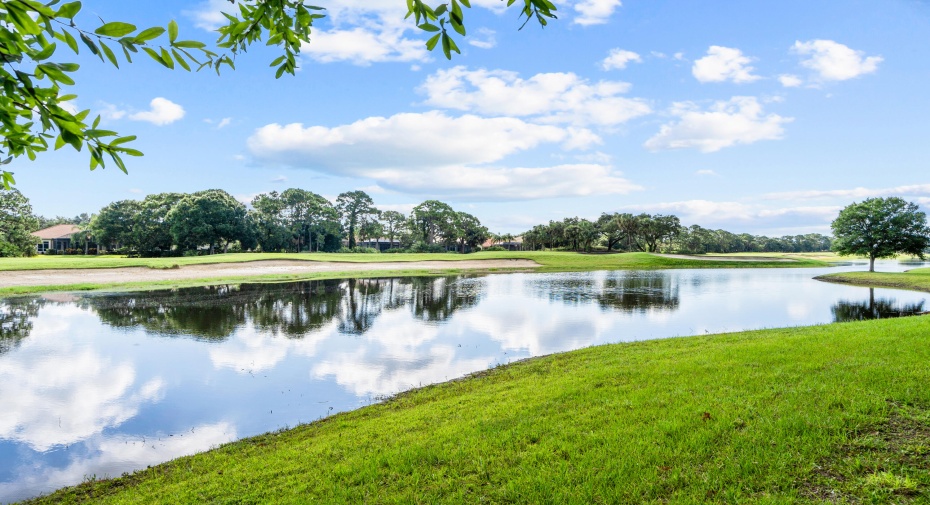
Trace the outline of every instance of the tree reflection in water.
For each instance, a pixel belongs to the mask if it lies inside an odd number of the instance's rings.
[[[0,356],[19,346],[22,340],[29,336],[33,328],[32,319],[37,316],[40,308],[47,302],[39,297],[18,297],[14,298],[0,299]]]
[[[529,281],[536,296],[555,301],[560,301],[569,305],[582,305],[595,302],[604,310],[616,310],[627,313],[639,312],[644,313],[650,310],[676,310],[679,306],[679,289],[678,280],[667,273],[653,272],[614,271],[608,273],[603,282],[590,278],[565,278],[559,277]]]
[[[644,313],[650,310],[662,310],[673,311],[679,308],[679,289],[678,282],[667,273],[650,273],[644,276],[636,272],[613,272],[606,280],[603,288],[597,298],[599,305],[604,309],[613,309],[628,313],[637,312]]]
[[[78,303],[94,310],[104,324],[121,328],[140,327],[154,334],[166,336],[189,336],[208,341],[226,340],[238,328],[250,323],[263,333],[290,338],[300,338],[336,320],[340,333],[360,335],[368,331],[384,310],[397,310],[408,305],[416,318],[428,322],[443,322],[460,309],[475,306],[480,299],[482,284],[473,278],[449,276],[381,279],[324,280],[277,284],[242,284],[136,293],[86,296]]]
[[[914,315],[924,313],[925,301],[908,304],[898,304],[895,299],[875,298],[874,288],[869,288],[870,296],[868,301],[854,302],[843,300],[835,304],[831,309],[835,322],[844,322],[892,318]]]

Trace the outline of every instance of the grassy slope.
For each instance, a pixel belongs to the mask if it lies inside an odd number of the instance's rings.
[[[816,267],[828,264],[814,260],[804,259],[793,262],[704,261],[661,257],[645,253],[613,254],[582,254],[566,252],[489,252],[469,255],[449,254],[270,254],[250,253],[178,258],[128,258],[113,256],[43,256],[32,258],[0,258],[0,271],[23,270],[136,267],[173,268],[186,265],[269,260],[296,260],[356,263],[375,262],[397,262],[397,270],[374,272],[333,272],[298,274],[283,274],[241,277],[214,277],[194,280],[105,284],[88,283],[77,285],[13,287],[0,289],[0,296],[57,290],[130,289],[162,288],[238,282],[275,282],[329,278],[381,277],[393,276],[458,273],[454,263],[464,260],[497,259],[531,259],[542,266],[534,271],[579,271],[625,269],[714,268],[784,267]],[[427,271],[405,268],[406,263],[428,260],[448,262],[448,268]],[[508,269],[488,269],[492,271],[504,271]]]
[[[790,503],[838,492],[840,498],[857,498],[867,503],[930,503],[930,345],[930,318],[912,318],[763,331],[602,346],[520,362],[466,379],[420,389],[379,404],[278,433],[255,437],[145,470],[128,477],[65,489],[42,501],[53,503],[84,499],[98,503],[306,503],[476,503],[480,502],[561,503]]]
[[[853,272],[830,274],[816,277],[816,279],[828,282],[850,284],[867,287],[883,287],[914,290],[930,292],[930,268],[920,268],[901,273]]]

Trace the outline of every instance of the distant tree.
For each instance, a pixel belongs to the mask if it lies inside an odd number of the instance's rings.
[[[618,219],[619,214],[615,213],[614,214],[602,213],[595,224],[598,231],[606,242],[607,250],[611,251],[622,241],[625,236],[624,230],[620,227],[620,223]]]
[[[406,219],[404,215],[397,211],[388,210],[381,213],[380,221],[381,221],[383,230],[390,242],[389,248],[393,247],[395,237],[400,233],[404,226]]]
[[[286,249],[290,238],[290,234],[283,217],[284,203],[276,191],[265,194],[260,194],[251,201],[252,209],[249,213],[256,235],[257,242],[263,252],[278,252]]]
[[[473,249],[488,239],[491,235],[487,228],[481,225],[480,220],[476,217],[470,214],[463,212],[457,212],[454,219],[455,235],[459,245],[461,253],[466,253],[466,247]]]
[[[379,211],[373,206],[373,201],[369,195],[363,191],[357,190],[358,191],[345,192],[338,195],[335,207],[341,218],[348,237],[348,248],[354,248],[356,244],[356,234],[359,224],[366,216],[375,215]]]
[[[834,251],[841,255],[861,255],[868,256],[870,260],[869,271],[874,272],[874,259],[893,257],[899,254],[910,254],[922,258],[930,243],[930,234],[925,213],[919,211],[919,206],[897,197],[888,198],[872,198],[845,207],[831,225],[835,239],[832,246]]]
[[[28,199],[15,189],[5,190],[0,189],[0,256],[16,256],[33,255],[38,239],[30,234],[37,228],[38,222],[32,214],[32,208]]]
[[[146,196],[142,202],[140,211],[136,216],[133,230],[134,242],[141,256],[159,256],[171,250],[174,240],[170,228],[170,224],[167,218],[169,213],[179,201],[187,195],[180,193],[161,193]]]
[[[638,249],[647,252],[657,252],[659,248],[660,243],[673,238],[680,231],[681,225],[678,217],[673,215],[658,215],[652,216],[648,214],[641,214],[635,217],[637,222],[636,233],[634,236],[634,241]]]
[[[225,251],[232,242],[248,238],[249,232],[245,206],[224,191],[215,189],[194,193],[186,196],[177,203],[167,216],[171,233],[175,243],[184,250],[196,250],[199,246],[208,245],[211,255],[217,245],[223,245]]]
[[[414,207],[411,213],[411,219],[417,240],[422,241],[427,244],[433,244],[439,241],[446,241],[449,236],[454,235],[453,222],[456,213],[448,204],[435,200],[428,200]]]
[[[135,249],[137,247],[136,236],[134,232],[138,216],[142,209],[141,202],[134,200],[121,200],[109,204],[100,210],[91,221],[89,227],[98,244],[108,248],[113,249],[119,246]]]

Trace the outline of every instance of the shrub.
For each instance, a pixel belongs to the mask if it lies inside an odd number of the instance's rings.
[[[486,248],[482,249],[482,251],[492,252],[499,251],[508,251],[508,249],[502,246],[498,245],[493,245]]]
[[[376,254],[381,252],[377,248],[364,247],[355,247],[353,248],[343,248],[338,251],[341,253],[351,253],[372,254]]]

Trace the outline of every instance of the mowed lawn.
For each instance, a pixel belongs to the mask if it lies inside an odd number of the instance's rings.
[[[251,438],[113,480],[92,482],[56,493],[36,502],[145,503],[818,503],[930,503],[930,317],[920,317],[738,333],[599,346],[507,365],[464,379],[412,391],[381,403],[281,432]]]
[[[352,253],[246,253],[164,258],[132,258],[114,255],[86,256],[37,256],[30,258],[0,258],[0,271],[21,270],[111,268],[126,267],[173,268],[188,265],[219,263],[231,263],[270,260],[291,260],[357,263],[374,262],[390,262],[405,263],[423,261],[447,261],[453,269],[455,261],[490,259],[527,259],[532,260],[549,269],[570,270],[688,268],[756,267],[762,266],[773,267],[823,266],[828,263],[800,256],[796,261],[768,261],[763,257],[756,261],[707,261],[699,259],[670,258],[646,253],[587,254],[572,252],[536,251],[500,251],[469,254],[441,253],[364,254]]]

